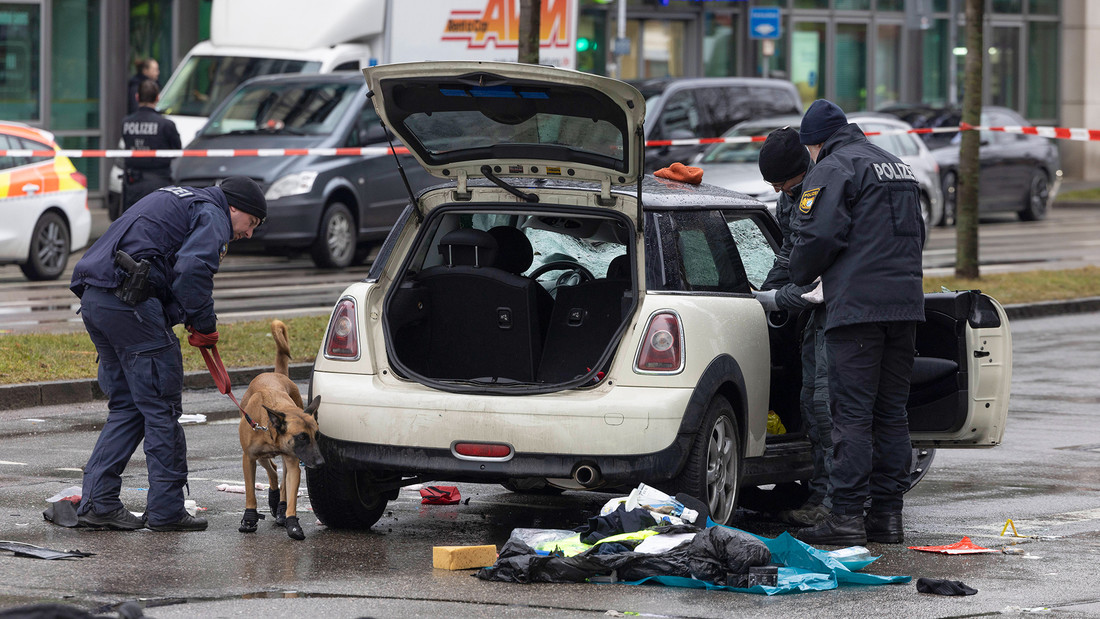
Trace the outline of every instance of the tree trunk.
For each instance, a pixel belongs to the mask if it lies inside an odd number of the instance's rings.
[[[980,144],[980,132],[969,130],[961,132],[957,205],[956,276],[961,278],[976,279],[980,277],[979,268],[978,205],[980,174],[979,150]],[[967,50],[964,81],[965,87],[961,122],[971,125],[980,125],[984,48],[982,32],[985,0],[966,0],[966,30]]]
[[[539,64],[540,22],[542,0],[520,0],[520,12],[518,40],[518,63]]]

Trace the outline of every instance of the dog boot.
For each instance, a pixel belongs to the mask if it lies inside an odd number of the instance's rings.
[[[257,531],[258,521],[266,518],[264,515],[258,513],[257,509],[246,509],[243,516],[238,531],[244,533],[252,533]]]
[[[274,513],[275,518],[274,523],[277,526],[285,526],[287,521],[286,513],[287,507],[287,502],[279,502]]]
[[[271,516],[278,518],[278,508],[280,501],[280,491],[278,487],[269,488],[268,497],[268,503],[270,510]]]
[[[285,518],[285,525],[288,536],[292,539],[299,540],[304,540],[305,535],[297,516],[290,516]]]

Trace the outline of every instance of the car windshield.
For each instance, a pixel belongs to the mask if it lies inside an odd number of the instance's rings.
[[[210,115],[225,98],[244,81],[257,76],[284,73],[319,73],[320,62],[286,59],[218,56],[191,56],[178,70],[161,94],[157,109],[165,114],[206,117]]]
[[[710,147],[702,156],[701,163],[757,163],[759,156],[759,152],[763,144],[762,141],[750,142],[722,143]],[[754,126],[752,127],[738,127],[726,133],[724,137],[766,136],[777,127],[770,126]]]
[[[234,94],[230,100],[208,123],[200,134],[204,136],[250,133],[284,133],[300,135],[329,135],[343,115],[344,110],[352,104],[359,89],[358,85],[347,82],[327,83],[296,83],[279,84],[270,82],[246,87]]]

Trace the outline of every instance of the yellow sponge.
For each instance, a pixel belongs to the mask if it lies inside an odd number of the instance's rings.
[[[483,545],[479,546],[433,546],[433,568],[455,570],[485,567],[493,565],[497,557],[496,545]]]

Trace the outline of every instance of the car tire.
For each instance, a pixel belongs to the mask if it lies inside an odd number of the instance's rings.
[[[69,227],[65,219],[55,212],[49,211],[42,215],[36,223],[31,238],[27,261],[19,266],[28,279],[36,281],[57,279],[65,270],[70,253],[71,239]]]
[[[741,446],[737,420],[733,408],[727,399],[721,396],[715,396],[708,405],[704,419],[693,441],[691,450],[684,468],[672,484],[676,492],[684,492],[701,500],[708,505],[711,519],[718,524],[728,524],[736,511],[741,467]]]
[[[342,470],[332,466],[323,466],[319,468],[306,468],[306,480],[310,503],[315,514],[322,523],[331,528],[350,529],[368,529],[378,521],[384,512],[389,498],[396,498],[396,490],[388,494],[370,491],[370,486],[366,479],[367,472],[348,470]]]
[[[357,235],[355,221],[349,208],[341,202],[332,202],[322,216],[317,236],[311,250],[312,258],[317,267],[341,269],[351,264],[356,251],[356,239]]]
[[[1018,217],[1024,221],[1037,221],[1046,218],[1048,212],[1049,198],[1049,182],[1045,173],[1040,171],[1033,174],[1031,179],[1024,209],[1018,212]]]
[[[943,175],[941,184],[943,195],[943,213],[938,225],[947,226],[953,226],[956,222],[958,190],[957,178],[954,172],[948,172]]]

